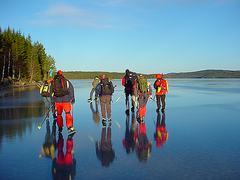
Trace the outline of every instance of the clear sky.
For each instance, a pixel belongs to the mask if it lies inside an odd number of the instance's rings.
[[[64,70],[74,70],[91,71],[95,70],[104,71],[112,71],[123,72],[127,67],[131,70],[144,73],[169,72],[182,72],[209,69],[219,69],[240,70],[240,0],[74,0],[10,0],[4,1],[2,0],[0,8],[0,26],[3,28],[11,27],[22,32],[26,35],[30,34],[33,41],[39,41],[45,46],[46,52],[55,58],[57,68]]]

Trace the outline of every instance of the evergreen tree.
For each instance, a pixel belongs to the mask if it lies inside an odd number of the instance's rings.
[[[46,53],[43,45],[39,42],[33,43],[30,36],[26,37],[19,31],[12,30],[9,26],[6,30],[2,30],[0,26],[0,68],[1,72],[0,77],[1,82],[3,82],[4,78],[10,77],[14,80],[29,82],[37,81],[47,79],[49,70],[51,67],[55,68],[55,62],[54,58]]]

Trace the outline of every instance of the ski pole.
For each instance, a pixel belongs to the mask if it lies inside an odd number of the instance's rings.
[[[49,108],[44,119],[43,120],[38,126],[39,131],[41,129],[43,124],[45,121],[45,120],[49,118],[50,111],[53,106],[53,105],[50,107]]]
[[[116,103],[120,100],[121,96],[119,96],[115,102]]]

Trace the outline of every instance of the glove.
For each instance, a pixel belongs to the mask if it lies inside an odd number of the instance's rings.
[[[72,105],[73,104],[75,103],[75,99],[74,97],[71,101]]]

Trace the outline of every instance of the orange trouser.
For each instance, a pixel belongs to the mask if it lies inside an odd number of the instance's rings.
[[[138,114],[140,118],[141,118],[145,117],[146,113],[146,106],[142,106],[144,107],[139,107]]]
[[[57,147],[58,148],[57,161],[56,161],[58,165],[72,165],[73,163],[73,156],[72,152],[73,148],[73,140],[71,139],[67,139],[66,146],[66,151],[65,155],[63,150],[64,148],[64,140],[63,138],[59,138],[58,140]]]
[[[58,127],[63,127],[63,122],[62,113],[64,109],[66,116],[66,124],[67,128],[68,128],[73,126],[73,119],[71,113],[71,109],[72,107],[70,102],[57,102],[55,103],[55,107],[57,110],[57,123]]]

